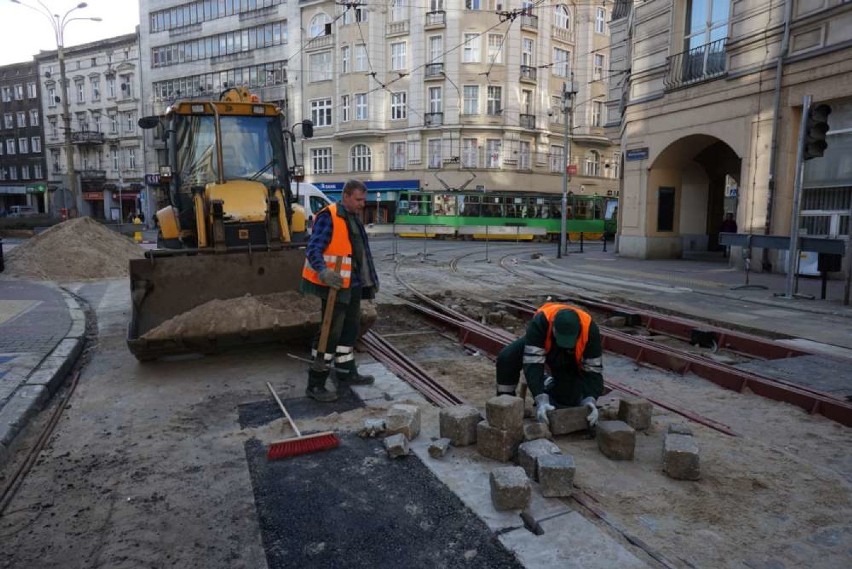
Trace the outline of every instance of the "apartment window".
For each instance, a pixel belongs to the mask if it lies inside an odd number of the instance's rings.
[[[554,25],[558,28],[566,30],[570,30],[570,12],[568,7],[563,5],[557,5],[554,10]]]
[[[564,146],[553,145],[550,147],[549,160],[550,172],[556,173],[561,172],[564,164]]]
[[[34,127],[39,125],[40,119],[39,112],[37,109],[33,109],[29,111],[30,119],[30,125]]]
[[[489,85],[487,89],[487,115],[498,115],[502,113],[502,86],[493,86]]]
[[[558,48],[553,48],[553,76],[568,78],[570,74],[570,52],[566,50]]]
[[[501,34],[488,34],[488,63],[502,63],[503,59],[502,55],[503,37]]]
[[[27,138],[23,137],[18,139],[18,149],[20,154],[27,154],[29,151],[29,142]]]
[[[21,179],[24,180],[28,180],[30,179],[29,170],[29,165],[26,165],[26,164],[21,166]]]
[[[529,141],[520,141],[519,145],[518,166],[519,170],[531,170],[531,145]]]
[[[403,70],[407,69],[406,56],[406,42],[396,42],[391,44],[391,70]]]
[[[40,164],[36,164],[34,165],[33,166],[33,178],[36,179],[41,179],[45,176],[43,176],[42,166]]]
[[[17,101],[23,100],[24,96],[24,92],[23,85],[21,84],[17,84],[15,85],[14,86],[14,92],[15,100],[19,100]]]
[[[9,167],[9,179],[12,180],[16,180],[18,179],[17,166],[13,165]]]
[[[355,71],[368,71],[368,62],[366,46],[361,44],[355,46]]]
[[[371,149],[366,145],[362,144],[358,144],[353,146],[350,153],[351,172],[369,172],[372,170],[371,159]]]
[[[429,63],[443,63],[443,36],[430,36],[429,41]]]
[[[6,129],[10,129],[14,128],[14,115],[11,113],[5,113],[4,116],[4,121],[5,127]]]
[[[350,121],[350,95],[341,95],[341,107],[340,111],[341,115],[340,118],[341,122],[346,122]]]
[[[464,44],[462,56],[462,63],[476,63],[480,62],[480,34],[476,33],[464,33]]]
[[[314,38],[325,35],[326,24],[331,24],[331,20],[329,16],[322,12],[317,14],[311,19],[309,33],[310,38]]]
[[[355,0],[352,4],[351,9],[347,9],[344,13],[343,20],[344,25],[361,22],[366,22],[368,13],[366,6],[359,6],[362,2],[359,0]]]
[[[51,137],[57,137],[58,135],[57,119],[55,118],[50,118],[49,121],[49,133]]]
[[[391,93],[391,120],[407,119],[407,92]]]
[[[341,50],[341,73],[350,73],[350,64],[351,50],[350,46],[344,46]]]
[[[6,154],[9,155],[16,155],[15,140],[12,138],[6,140]]]
[[[114,99],[116,95],[116,83],[114,77],[109,77],[106,79],[107,93],[107,98]]]
[[[309,55],[310,82],[326,81],[331,80],[333,76],[332,65],[332,55],[331,50],[319,53]]]
[[[621,158],[621,152],[615,152],[612,157],[612,160],[610,164],[609,172],[611,178],[618,179],[620,178]]]
[[[599,7],[596,8],[595,23],[595,32],[601,34],[606,33],[606,12],[604,8]]]
[[[75,86],[77,95],[76,99],[78,103],[85,103],[85,84],[81,81],[75,83]]]
[[[463,114],[468,115],[474,115],[479,114],[479,86],[475,85],[465,85],[463,88]]]
[[[529,38],[523,38],[522,42],[521,65],[528,66],[535,66],[534,47],[534,41]]]
[[[84,111],[83,113],[78,113],[75,115],[79,131],[84,131],[84,132],[88,130],[87,123],[87,115]]]
[[[427,141],[428,163],[428,168],[442,168],[442,143],[441,139],[430,139]]]
[[[521,96],[521,110],[522,114],[530,115],[534,114],[533,92],[529,90],[523,90]]]
[[[312,100],[310,104],[311,108],[311,119],[316,127],[324,127],[332,125],[332,98],[326,98],[328,99]]]
[[[55,108],[57,104],[57,100],[56,91],[55,87],[49,87],[47,91],[48,91],[47,103],[49,108]]]
[[[32,152],[35,153],[40,153],[42,149],[41,148],[41,137],[37,136],[35,136],[31,138],[31,144]]]
[[[323,147],[321,148],[312,148],[310,152],[311,154],[311,158],[312,170],[314,174],[328,174],[333,172],[332,161],[332,147]]]
[[[605,62],[604,55],[600,54],[594,54],[593,75],[593,80],[603,80]]]
[[[603,101],[592,101],[592,114],[591,125],[597,127],[603,127],[605,120],[605,105]]]
[[[499,168],[501,163],[501,151],[502,141],[498,139],[486,139],[486,168]]]
[[[462,166],[466,168],[478,168],[478,147],[476,138],[465,138],[462,142]]]
[[[442,87],[429,87],[429,113],[438,113],[443,112],[442,97]]]
[[[26,123],[26,112],[22,111],[18,111],[17,114],[17,126],[20,128],[24,128],[27,126]]]
[[[92,101],[96,101],[100,100],[100,79],[91,79],[91,89]]]
[[[406,3],[406,0],[393,0],[392,4],[391,13],[391,21],[396,22],[403,21],[407,19],[408,11]]]
[[[465,8],[468,10],[483,10],[483,0],[465,0]]]
[[[2,88],[2,101],[5,102],[10,102],[12,97],[12,92],[10,87],[6,86]]]
[[[725,39],[727,34],[730,3],[711,0],[687,0],[684,50],[688,52],[683,63],[683,79],[688,81],[718,74],[725,70]]]
[[[92,123],[94,132],[101,132],[101,113],[92,112]]]
[[[117,147],[112,147],[110,152],[110,156],[112,164],[112,169],[115,171],[120,171],[119,155]]]
[[[389,144],[390,160],[390,170],[401,170],[405,169],[406,163],[406,142],[392,142]]]
[[[128,74],[120,76],[120,82],[121,80],[120,88],[122,92],[121,94],[123,98],[133,98],[132,80],[132,76]]]
[[[127,152],[127,168],[130,170],[136,170],[136,154],[134,148],[128,148],[126,152]]]
[[[116,114],[111,114],[110,116],[109,114],[110,128],[110,133],[115,134],[119,133],[118,132],[118,115]]]
[[[586,153],[585,168],[585,175],[597,177],[600,176],[601,159],[599,154],[596,150],[591,150]]]
[[[354,95],[355,111],[355,120],[368,120],[368,112],[367,93],[358,93]]]
[[[125,117],[125,133],[131,133],[135,132],[135,113],[131,112],[126,112],[128,113],[124,113]]]
[[[35,82],[31,82],[27,84],[27,94],[29,99],[36,99],[37,97],[37,86]]]

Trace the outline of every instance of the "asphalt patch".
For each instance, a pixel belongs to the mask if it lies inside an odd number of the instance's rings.
[[[266,448],[257,438],[246,441],[245,448],[267,561],[270,568],[376,569],[389,568],[458,568],[507,569],[524,567],[500,543],[488,527],[413,454],[400,459],[389,459],[380,439],[363,439],[352,433],[337,433],[341,440],[339,448],[273,461],[266,460]],[[324,414],[331,412],[331,407],[311,401]],[[299,420],[296,401],[286,403]],[[242,406],[240,412],[255,410],[254,406]]]
[[[321,403],[307,397],[282,400],[291,416],[297,423],[302,420],[328,415],[335,412],[341,413],[355,409],[362,406],[361,401],[350,388],[344,386],[338,391],[339,397],[336,401]],[[283,413],[270,394],[269,400],[239,405],[239,423],[242,429],[260,427],[283,417]]]

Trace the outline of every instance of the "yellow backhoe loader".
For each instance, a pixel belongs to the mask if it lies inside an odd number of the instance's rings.
[[[163,116],[140,118],[141,128],[159,128],[166,146],[167,163],[160,166],[161,184],[167,185],[168,204],[157,211],[158,249],[146,252],[146,258],[129,262],[132,309],[127,340],[130,351],[141,361],[164,355],[191,352],[212,352],[237,344],[304,338],[314,330],[303,322],[268,321],[263,313],[249,319],[244,310],[223,316],[221,306],[209,303],[297,291],[304,259],[305,211],[293,201],[291,179],[299,179],[301,168],[294,163],[294,133],[286,128],[286,116],[276,105],[261,102],[244,88],[231,88],[222,93],[218,100],[186,100],[173,103]],[[167,326],[174,318],[210,305],[210,318],[202,318],[202,324]],[[216,327],[213,317],[241,320],[224,332]],[[301,123],[303,137],[312,137],[313,125],[309,120]]]

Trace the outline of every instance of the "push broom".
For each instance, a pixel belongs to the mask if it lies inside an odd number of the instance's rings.
[[[306,435],[302,435],[289,413],[271,384],[267,381],[267,386],[272,394],[296,435],[295,437],[276,442],[270,444],[267,451],[267,460],[274,460],[331,449],[339,446],[340,441],[335,433],[328,431]]]

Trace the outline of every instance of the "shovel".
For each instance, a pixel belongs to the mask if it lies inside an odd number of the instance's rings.
[[[327,373],[330,369],[328,364],[325,360],[325,356],[336,300],[338,289],[329,287],[326,305],[321,326],[320,336],[317,348],[317,353],[310,368],[312,372],[321,373]],[[342,266],[342,256],[338,256],[335,265],[334,271],[339,274]]]

